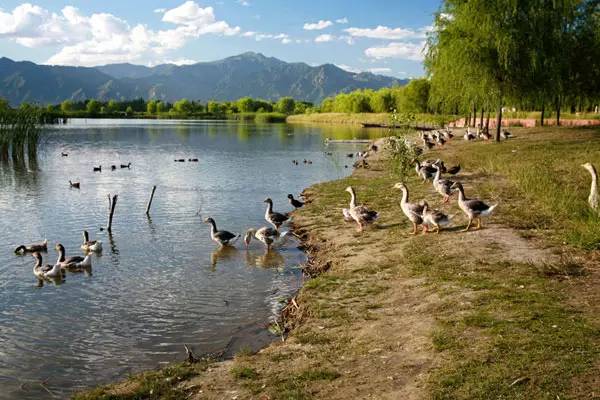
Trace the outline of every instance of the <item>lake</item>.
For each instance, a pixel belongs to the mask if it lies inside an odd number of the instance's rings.
[[[262,244],[254,240],[247,252],[240,240],[234,249],[219,251],[209,236],[209,227],[201,221],[211,215],[220,228],[243,234],[247,228],[264,226],[265,197],[272,197],[275,211],[290,212],[287,193],[296,195],[315,182],[340,178],[350,173],[352,161],[345,155],[363,148],[352,145],[324,145],[324,137],[363,138],[386,133],[345,127],[326,127],[203,121],[75,120],[65,125],[48,128],[40,147],[37,169],[0,165],[0,399],[36,399],[53,398],[38,382],[42,382],[57,398],[66,398],[75,390],[118,379],[134,372],[185,358],[183,343],[190,344],[197,354],[225,351],[230,355],[242,346],[259,347],[274,339],[265,328],[277,316],[283,300],[294,294],[304,281],[299,267],[306,259],[294,241],[266,255]],[[63,243],[68,255],[81,255],[82,230],[103,242],[104,252],[93,257],[92,273],[68,274],[64,283],[39,286],[32,272],[34,261],[30,255],[16,256],[12,251],[17,245],[49,239],[48,253],[43,253],[44,262],[56,262],[55,243]],[[108,194],[119,194],[111,236],[99,229],[107,223]],[[153,184],[158,186],[149,219],[144,212]],[[68,180],[81,181],[81,190],[69,188]],[[199,162],[173,162],[180,158],[199,158]],[[102,165],[102,173],[92,171],[96,165]],[[131,162],[131,169],[118,168]]]

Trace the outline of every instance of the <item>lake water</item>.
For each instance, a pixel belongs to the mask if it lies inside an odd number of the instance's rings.
[[[365,138],[369,134],[362,129],[291,126],[283,124],[261,125],[226,122],[82,120],[48,130],[39,151],[37,169],[0,165],[0,393],[0,399],[36,399],[53,398],[38,382],[44,382],[55,397],[64,398],[75,390],[125,377],[129,373],[184,359],[183,342],[192,346],[197,354],[227,350],[230,354],[242,345],[258,346],[273,339],[265,328],[278,313],[282,301],[300,288],[303,279],[298,267],[306,258],[294,241],[267,256],[260,242],[253,242],[247,252],[240,241],[235,250],[219,251],[209,237],[209,227],[200,220],[211,215],[220,228],[239,233],[264,224],[265,197],[273,198],[275,211],[291,211],[285,195],[297,195],[312,183],[339,178],[351,172],[346,154],[360,149],[351,145],[324,145],[324,137]],[[55,242],[64,244],[68,255],[79,255],[83,229],[104,243],[103,253],[93,257],[92,274],[68,274],[63,284],[38,286],[32,273],[33,257],[13,255],[14,246],[48,239],[50,243],[44,262],[56,261]],[[99,230],[107,221],[109,194],[119,194],[111,237]],[[149,220],[144,213],[152,186],[158,185]],[[131,169],[110,170],[110,166],[132,162]],[[312,164],[292,165],[292,159],[312,159]],[[81,181],[81,190],[71,189],[67,180]],[[174,163],[178,158],[199,158],[199,162]],[[92,166],[102,165],[102,173],[93,173]],[[333,151],[333,157],[323,151]]]

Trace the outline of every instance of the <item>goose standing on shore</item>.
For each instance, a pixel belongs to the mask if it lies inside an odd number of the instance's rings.
[[[591,183],[590,192],[588,199],[588,203],[593,210],[598,211],[598,177],[596,167],[588,162],[580,166],[588,170],[591,175],[592,179]]]
[[[434,165],[435,170],[436,168],[436,173],[433,180],[433,186],[436,191],[443,196],[443,203],[447,203],[449,199],[453,192],[451,188],[454,183],[453,181],[445,179],[441,179],[441,169],[438,165]]]
[[[463,231],[468,231],[474,219],[477,219],[477,224],[476,229],[480,229],[482,227],[481,222],[481,217],[492,215],[493,210],[497,207],[498,204],[490,206],[478,199],[469,199],[465,196],[463,187],[461,183],[457,182],[452,185],[452,189],[459,192],[458,203],[459,207],[469,219],[467,227]]]
[[[416,160],[415,163],[415,169],[418,175],[425,183],[428,179],[432,179],[435,174],[436,170],[431,165],[425,164],[421,164],[420,161]]]
[[[26,245],[21,245],[15,248],[14,253],[17,254],[21,254],[39,252],[47,252],[47,248],[48,240],[44,240],[43,242]]]
[[[233,245],[239,238],[241,236],[228,231],[222,230],[218,230],[215,222],[213,218],[209,217],[204,220],[204,223],[210,224],[211,226],[210,236],[213,241],[217,243],[220,247],[229,246]]]
[[[370,210],[364,205],[357,205],[357,201],[356,194],[354,190],[350,185],[344,190],[350,193],[351,197],[349,205],[348,214],[358,225],[358,231],[362,231],[364,227],[374,222],[378,218],[378,214],[376,211]]]
[[[301,208],[304,204],[305,203],[294,198],[292,194],[288,194],[287,197],[289,199],[289,203],[295,208]]]
[[[442,212],[434,209],[430,209],[428,204],[425,200],[423,203],[422,220],[423,218],[423,235],[427,232],[430,225],[433,225],[435,229],[434,230],[436,234],[439,234],[440,226],[447,226],[450,222],[450,217]]]
[[[271,198],[268,198],[263,201],[268,204],[265,213],[265,220],[275,227],[276,230],[279,230],[280,226],[285,222],[289,220],[289,217],[285,214],[279,213],[273,211],[273,202]]]
[[[102,242],[98,240],[89,240],[89,236],[88,231],[84,230],[83,233],[83,242],[81,246],[81,249],[87,252],[101,252],[102,250]]]
[[[414,235],[417,233],[417,225],[423,225],[423,204],[411,203],[409,201],[409,193],[408,189],[404,183],[395,183],[394,188],[402,190],[402,196],[400,204],[401,205],[401,209],[407,218],[409,219],[413,226],[413,231],[409,234]]]

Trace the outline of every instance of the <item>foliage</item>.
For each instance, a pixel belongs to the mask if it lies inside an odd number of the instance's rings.
[[[411,126],[414,126],[415,120],[415,115],[411,113],[399,113],[394,109],[390,117],[390,132],[393,136],[390,137],[389,143],[391,148],[393,171],[403,182],[406,179],[414,163],[416,157],[415,148],[407,138],[407,134],[411,132]]]

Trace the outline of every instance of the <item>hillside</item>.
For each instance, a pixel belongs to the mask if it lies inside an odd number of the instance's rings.
[[[203,101],[214,100],[225,101],[247,96],[272,100],[285,96],[291,96],[299,100],[319,102],[324,98],[337,93],[366,88],[377,89],[383,87],[407,83],[395,78],[367,73],[351,73],[331,64],[313,67],[303,63],[289,63],[257,53],[248,52],[221,60],[180,66],[165,64],[152,67],[128,64],[117,64],[101,66],[95,68],[39,65],[31,62],[16,62],[6,58],[0,58],[0,97],[6,98],[13,106],[23,102],[56,103],[66,99],[79,100],[94,98],[102,100],[115,99],[123,100],[136,98],[155,99],[170,101],[185,98]]]

